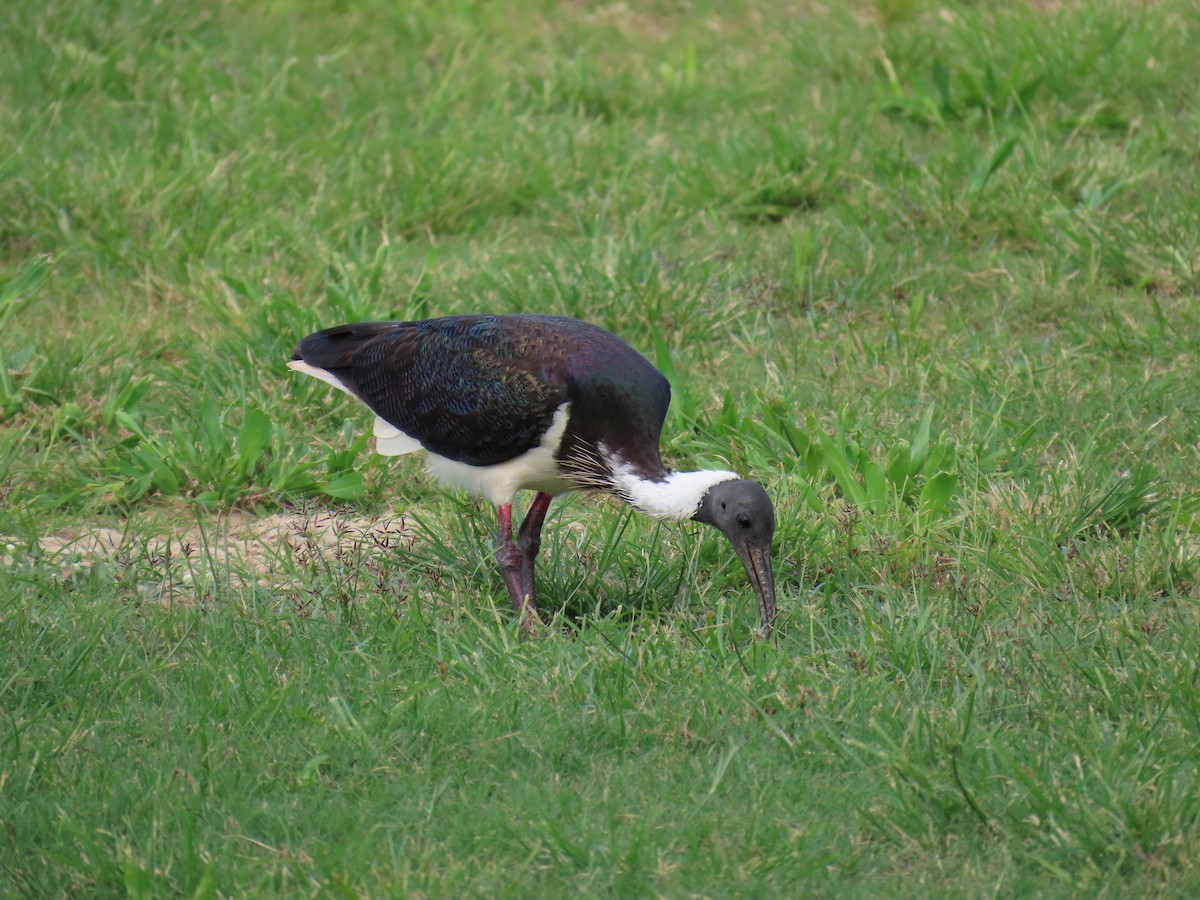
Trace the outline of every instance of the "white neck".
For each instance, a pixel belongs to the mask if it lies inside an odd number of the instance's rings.
[[[691,518],[697,511],[705,495],[714,485],[737,479],[737,474],[728,471],[708,470],[669,473],[662,481],[647,480],[636,474],[628,463],[614,461],[612,468],[612,477],[615,488],[639,511],[655,518],[674,520],[685,520]]]

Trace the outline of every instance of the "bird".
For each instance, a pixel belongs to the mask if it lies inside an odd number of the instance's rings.
[[[498,520],[495,556],[513,608],[527,633],[539,630],[535,568],[543,526],[552,498],[576,491],[607,493],[654,519],[701,522],[721,530],[740,559],[759,602],[761,634],[769,637],[777,614],[771,549],[775,528],[775,509],[763,485],[726,470],[668,471],[660,456],[660,436],[672,394],[667,378],[631,345],[603,328],[575,318],[540,314],[473,314],[408,321],[366,321],[326,328],[301,338],[287,367],[321,380],[361,401],[374,415],[375,452],[387,456],[423,452],[427,470],[436,479],[487,499],[496,507]],[[519,491],[535,492],[527,513],[514,537],[513,506]]]

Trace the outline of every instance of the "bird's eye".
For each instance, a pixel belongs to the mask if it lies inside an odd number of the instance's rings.
[[[720,505],[722,510],[725,510],[726,508],[726,503],[724,502],[723,501]]]
[[[739,526],[744,529],[749,529],[752,525],[750,517],[744,513],[737,516],[737,521]]]

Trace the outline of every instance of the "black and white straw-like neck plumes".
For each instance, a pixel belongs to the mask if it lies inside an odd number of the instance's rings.
[[[610,473],[611,490],[640,512],[655,518],[671,520],[686,520],[694,517],[706,496],[715,485],[735,480],[739,477],[733,472],[719,470],[704,470],[688,472],[664,472],[657,478],[648,478],[640,474],[631,466],[601,446],[600,450]]]
[[[546,511],[553,496],[577,490],[600,490],[616,495],[644,514],[667,520],[694,520],[717,526],[732,543],[758,596],[764,629],[769,632],[775,616],[775,590],[769,556],[775,515],[764,489],[727,471],[668,472],[659,455],[659,438],[671,395],[667,381],[644,357],[609,332],[576,319],[536,315],[460,316],[414,322],[365,322],[325,329],[301,340],[288,367],[324,381],[360,400],[375,413],[376,450],[384,456],[423,452],[432,475],[489,499],[499,510],[497,557],[513,604],[527,629],[538,625],[533,568]],[[511,505],[521,489],[536,492],[528,514],[514,538]]]

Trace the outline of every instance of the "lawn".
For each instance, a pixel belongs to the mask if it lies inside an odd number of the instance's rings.
[[[1193,2],[563,2],[48,0],[0,9],[0,896],[895,896],[1195,896],[1200,893],[1200,84],[1200,12]],[[575,496],[552,506],[539,574],[547,632],[524,640],[493,561],[494,510],[432,483],[416,460],[372,455],[368,412],[284,366],[298,337],[339,322],[480,311],[573,314],[615,331],[652,359],[674,384],[663,453],[675,468],[729,468],[762,481],[775,500],[780,624],[772,641],[756,636],[757,606],[739,562],[711,528],[653,523],[610,501]]]

